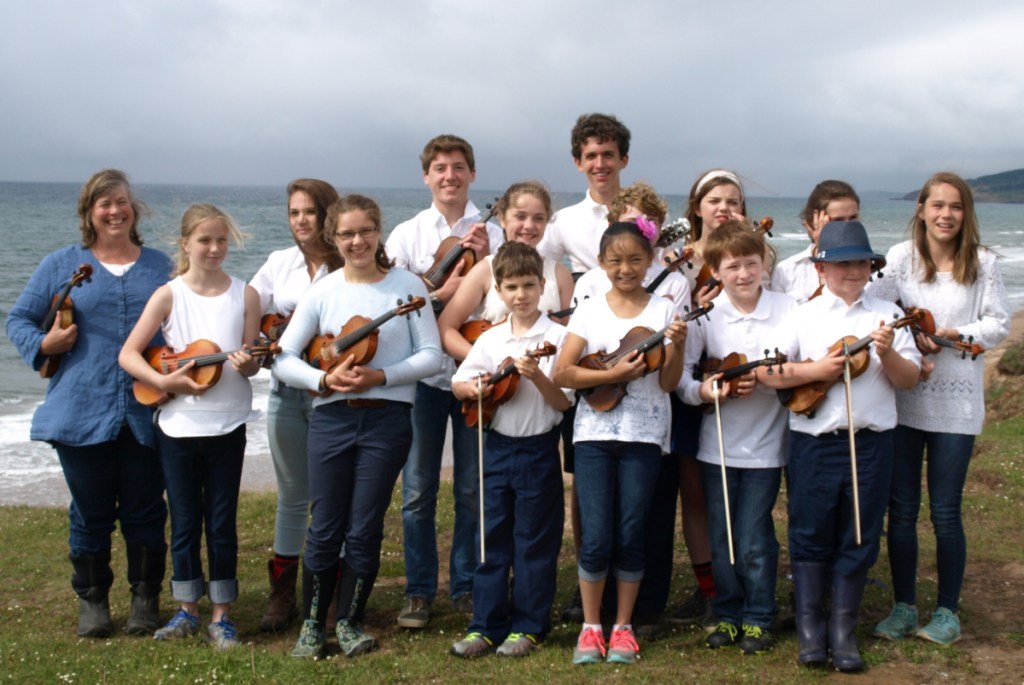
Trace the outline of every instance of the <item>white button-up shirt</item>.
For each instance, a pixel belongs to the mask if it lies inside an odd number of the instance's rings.
[[[772,274],[770,287],[773,291],[786,293],[801,303],[808,301],[820,284],[820,278],[812,259],[814,247],[813,243],[801,252],[782,261],[777,264]]]
[[[558,211],[547,228],[544,237],[537,248],[541,255],[556,262],[568,253],[570,257],[570,268],[573,273],[583,273],[599,266],[598,259],[601,236],[608,227],[607,215],[608,208],[592,199],[588,191],[581,202]]]
[[[894,315],[903,316],[903,312],[894,304],[865,294],[849,306],[840,298],[831,293],[826,285],[821,296],[797,307],[777,329],[768,347],[777,348],[792,362],[820,359],[826,355],[830,347],[845,336],[865,337],[879,327],[881,321],[892,322]],[[864,372],[852,381],[854,427],[882,431],[894,428],[897,422],[894,387],[889,380],[872,345],[869,349],[870,361]],[[848,421],[844,387],[841,379],[829,391],[813,418],[791,412],[790,429],[812,435],[847,429]],[[896,329],[892,350],[920,367],[920,354],[907,328]]]
[[[282,316],[288,317],[294,310],[299,300],[311,284],[327,274],[327,267],[323,264],[310,280],[305,259],[298,245],[289,248],[272,252],[249,283],[259,294],[261,314],[266,314],[273,311]]]

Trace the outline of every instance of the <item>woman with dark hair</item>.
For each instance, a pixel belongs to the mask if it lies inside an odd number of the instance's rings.
[[[139,404],[132,394],[132,378],[117,365],[120,349],[152,293],[167,281],[173,265],[165,253],[143,246],[137,223],[147,208],[135,199],[126,174],[113,169],[97,172],[82,186],[78,206],[82,243],[65,247],[44,257],[7,317],[7,334],[27,364],[39,370],[47,360],[60,362],[49,381],[45,400],[33,416],[31,439],[49,442],[56,450],[71,494],[69,556],[73,567],[72,586],[79,598],[78,636],[107,637],[113,632],[108,596],[114,578],[110,567],[111,534],[118,523],[125,539],[128,562],[127,572],[132,598],[126,632],[147,635],[159,627],[159,600],[166,558],[164,485],[150,409]],[[86,273],[92,280],[73,291],[73,323],[62,328],[61,316],[44,328],[52,300],[76,273]]]
[[[272,378],[268,403],[268,438],[277,481],[277,508],[273,549],[275,554],[268,562],[270,598],[267,610],[260,623],[261,631],[283,631],[296,617],[296,587],[299,568],[298,561],[304,543],[308,523],[309,489],[306,456],[306,440],[312,408],[312,399],[303,389],[290,387]],[[340,267],[341,259],[331,240],[324,237],[327,209],[340,198],[332,185],[319,179],[297,179],[288,185],[288,220],[295,246],[273,252],[249,283],[260,296],[261,311],[264,315],[274,313],[283,320],[290,317],[298,301],[312,283]]]

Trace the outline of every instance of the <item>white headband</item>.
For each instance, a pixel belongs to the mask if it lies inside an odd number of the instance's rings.
[[[741,198],[743,194],[742,186],[737,176],[731,172],[719,169],[713,170],[704,175],[699,181],[696,187],[695,195],[698,195],[704,186],[711,181],[719,178],[728,180],[740,189]]]

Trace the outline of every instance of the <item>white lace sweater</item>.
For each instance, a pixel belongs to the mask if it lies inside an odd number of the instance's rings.
[[[889,251],[883,278],[876,278],[869,286],[869,292],[876,297],[902,302],[905,307],[921,307],[931,311],[937,327],[955,327],[966,339],[970,337],[986,349],[992,349],[1008,336],[1010,321],[1009,305],[996,255],[984,248],[979,250],[979,273],[976,282],[968,287],[957,283],[950,273],[938,273],[932,283],[924,282],[920,259],[910,240],[893,246]],[[913,389],[897,392],[898,424],[925,431],[975,435],[981,434],[984,419],[984,357],[962,359],[955,350],[947,349],[928,358],[936,365],[928,381],[918,383]]]

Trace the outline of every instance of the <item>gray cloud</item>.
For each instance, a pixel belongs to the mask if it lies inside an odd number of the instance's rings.
[[[768,3],[740,2],[693,5],[665,0],[606,3],[579,0],[484,3],[465,0],[401,0],[390,3],[245,1],[146,3],[105,0],[88,3],[45,1],[6,4],[0,12],[0,87],[6,95],[0,113],[0,179],[78,181],[100,166],[121,165],[139,182],[281,183],[300,174],[326,177],[340,186],[415,186],[422,182],[416,157],[426,138],[443,131],[468,137],[478,151],[478,187],[499,188],[520,177],[540,177],[556,189],[573,190],[583,185],[569,158],[568,132],[578,114],[588,111],[614,112],[630,126],[635,137],[627,179],[645,178],[667,193],[685,192],[703,168],[733,167],[766,192],[800,196],[822,177],[845,177],[861,189],[907,190],[941,167],[974,176],[1023,166],[1024,130],[1014,120],[1024,108],[1024,82],[1018,77],[1024,46],[1015,33],[1024,23],[1024,11],[1009,1],[964,6],[954,2]]]

